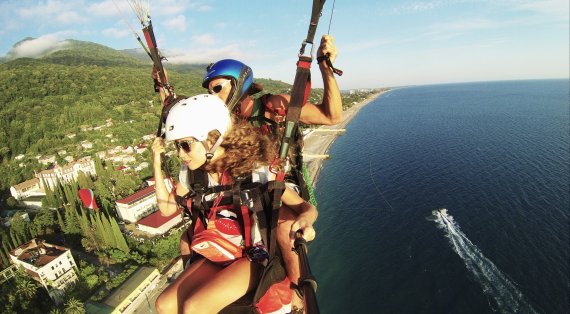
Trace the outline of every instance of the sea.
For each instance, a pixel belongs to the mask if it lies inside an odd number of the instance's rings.
[[[319,214],[316,224],[317,237],[309,246],[309,259],[312,273],[318,281],[318,306],[323,313],[569,313],[570,283],[570,171],[569,134],[570,80],[561,79],[487,82],[408,87],[394,89],[366,105],[347,126],[345,133],[334,142],[329,151],[331,158],[325,162],[316,186]]]

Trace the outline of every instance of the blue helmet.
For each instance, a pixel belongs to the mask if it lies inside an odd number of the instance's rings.
[[[250,94],[250,89],[253,84],[253,72],[250,67],[239,61],[231,59],[224,59],[211,64],[207,67],[207,71],[204,77],[202,86],[207,89],[211,80],[222,77],[230,79],[232,84],[232,90],[225,104],[232,110],[237,103],[244,97]]]

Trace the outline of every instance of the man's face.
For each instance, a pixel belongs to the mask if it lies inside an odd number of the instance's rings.
[[[230,94],[232,87],[231,80],[230,80],[226,78],[215,78],[209,82],[208,89],[208,91],[210,94],[218,96],[220,99],[226,103]]]

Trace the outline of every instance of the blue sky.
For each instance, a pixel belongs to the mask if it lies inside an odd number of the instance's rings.
[[[556,78],[569,78],[569,0],[546,0],[542,1],[508,0],[373,1],[369,0],[337,0],[329,33],[334,36],[339,52],[336,65],[346,73],[338,79],[341,89],[496,80]],[[306,35],[311,6],[311,0],[225,0],[202,1],[198,0],[149,0],[150,12],[159,46],[171,62],[194,62],[207,63],[223,58],[238,58],[252,67],[256,77],[273,78],[291,83],[294,77],[296,57],[302,41]],[[15,43],[26,37],[38,38],[15,50],[12,55],[32,56],[50,49],[64,49],[67,38],[96,42],[117,49],[137,48],[138,44],[124,20],[128,19],[137,32],[140,27],[126,0],[114,0],[120,7],[122,15],[111,0],[0,0],[0,56],[6,55]],[[328,30],[333,0],[327,0],[317,32],[318,38]],[[313,86],[321,87],[318,71],[313,67]]]

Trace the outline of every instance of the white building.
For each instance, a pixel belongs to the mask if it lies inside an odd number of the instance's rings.
[[[182,209],[178,209],[175,213],[171,215],[166,217],[161,214],[159,210],[153,213],[138,221],[137,225],[137,229],[152,235],[161,235],[169,231],[173,227],[182,222],[182,217],[181,213]]]
[[[15,199],[20,200],[32,197],[45,196],[45,190],[44,183],[53,188],[58,181],[64,183],[66,183],[77,180],[80,171],[87,175],[96,175],[94,161],[89,158],[85,158],[72,163],[69,163],[62,167],[57,165],[50,169],[44,170],[39,173],[36,173],[35,178],[23,182],[10,187],[11,194]],[[40,207],[41,205],[41,199],[38,203],[36,199],[30,199],[29,202],[36,202]]]
[[[10,252],[10,258],[13,263],[24,268],[25,272],[31,277],[43,285],[47,290],[51,298],[57,303],[62,301],[65,294],[65,290],[71,286],[78,280],[77,273],[77,267],[70,250],[63,247],[46,243],[42,240],[38,239],[32,239],[32,240],[18,247]]]
[[[154,186],[150,186],[138,191],[120,200],[116,201],[116,207],[119,217],[123,220],[131,223],[135,223],[141,218],[146,216],[158,209]]]
[[[38,178],[34,178],[29,180],[28,180],[10,187],[11,194],[15,199],[20,200],[26,198],[30,196],[45,195],[44,191]]]
[[[51,187],[55,186],[57,181],[65,183],[77,180],[80,171],[87,175],[95,175],[96,173],[94,162],[91,158],[86,157],[75,162],[67,164],[63,167],[57,166],[51,169],[44,170],[36,174],[36,178],[40,179],[40,182],[44,180],[46,184]]]
[[[48,165],[54,163],[55,163],[56,159],[57,158],[53,155],[48,155],[50,156],[45,156],[38,159],[38,162],[44,164],[44,165]]]

